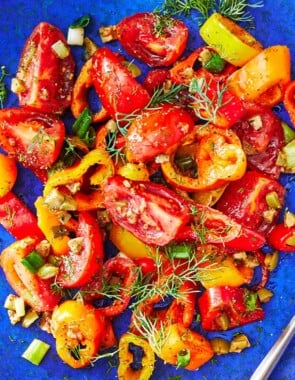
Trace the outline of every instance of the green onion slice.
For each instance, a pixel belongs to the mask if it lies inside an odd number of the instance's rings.
[[[36,251],[33,251],[30,253],[25,257],[21,260],[22,263],[30,272],[35,273],[37,272],[40,267],[44,264],[44,260],[42,256]]]
[[[190,350],[185,349],[180,351],[177,356],[177,368],[182,368],[186,367],[189,363],[191,358],[190,351]]]
[[[90,15],[85,15],[81,17],[75,21],[70,25],[70,28],[82,28],[80,27],[84,28],[89,25],[90,19]]]
[[[39,365],[45,356],[47,352],[50,348],[50,345],[38,339],[34,339],[21,356],[30,362],[35,365]]]

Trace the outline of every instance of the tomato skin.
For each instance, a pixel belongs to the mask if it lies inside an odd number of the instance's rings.
[[[82,237],[83,239],[81,250],[77,253],[71,252],[64,256],[61,264],[59,273],[57,277],[57,280],[60,285],[64,287],[78,287],[87,284],[92,278],[101,268],[104,254],[102,233],[94,216],[92,216],[90,212],[82,211],[79,215],[78,225],[76,235],[78,237]]]
[[[165,104],[154,109],[149,109],[142,112],[132,123],[128,129],[126,137],[126,156],[128,161],[133,162],[145,162],[152,159],[158,155],[167,153],[176,148],[181,141],[194,127],[194,122],[191,116],[184,110],[169,104]]]
[[[70,51],[68,56],[62,59],[57,56],[52,47],[57,41],[61,41],[67,47],[67,42],[62,32],[54,26],[46,22],[41,22],[35,28],[25,44],[20,60],[16,77],[21,83],[24,88],[18,95],[20,105],[45,113],[56,113],[61,114],[71,104],[71,94],[73,86],[75,63]]]
[[[10,285],[19,296],[23,298],[25,302],[38,312],[49,311],[53,310],[60,300],[60,296],[53,293],[51,286],[52,280],[48,279],[48,280],[41,279],[38,275],[32,273],[22,264],[21,260],[34,250],[40,239],[36,238],[27,237],[13,243],[2,251],[0,258],[0,264],[2,267],[7,280]]]
[[[245,114],[241,121],[240,121],[233,126],[233,129],[240,138],[248,159],[248,165],[251,169],[259,171],[278,180],[280,173],[280,168],[276,163],[279,152],[284,145],[284,136],[280,121],[270,108],[256,104],[244,102],[245,110]],[[253,119],[258,118],[261,120],[261,126],[255,128],[249,120]]]
[[[63,122],[55,117],[50,115],[28,110],[24,108],[7,108],[0,111],[0,146],[11,156],[18,160],[21,164],[35,172],[37,175],[41,172],[49,168],[56,160],[62,148],[65,136],[65,127]]]
[[[141,268],[141,271],[143,275],[147,275],[156,271],[156,265],[154,260],[150,258],[146,257],[147,258],[143,258],[135,259],[134,262],[137,266]]]
[[[251,293],[248,289],[228,286],[221,286],[219,287],[213,287],[206,290],[198,300],[199,312],[200,310],[202,328],[209,331],[220,331],[224,329],[217,324],[218,317],[223,313],[227,313],[229,324],[228,329],[230,329],[263,319],[264,317],[264,313],[257,298],[253,308],[249,308],[247,304],[247,300]]]
[[[229,184],[226,190],[216,204],[216,208],[228,216],[247,227],[260,233],[266,234],[273,226],[279,216],[280,208],[275,209],[268,206],[266,199],[266,195],[272,192],[276,192],[281,205],[283,205],[285,192],[285,188],[276,180],[256,171],[248,171],[242,178]],[[273,212],[271,220],[268,220],[264,215],[269,211]]]
[[[79,368],[84,367],[90,364],[90,360],[96,356],[100,348],[100,344],[103,338],[105,322],[105,320],[101,313],[91,305],[73,300],[67,300],[56,307],[52,314],[52,330],[56,340],[56,345],[57,353],[64,362],[73,368]],[[79,358],[75,358],[72,353],[79,345],[83,346],[83,349],[79,350]]]
[[[295,246],[289,245],[288,244],[286,240],[290,239],[294,239],[295,235],[295,227],[288,227],[283,224],[284,223],[279,223],[272,229],[268,236],[268,243],[275,249],[288,252],[295,252]]]
[[[141,12],[125,18],[118,23],[117,27],[118,39],[125,50],[131,55],[143,61],[152,67],[163,66],[169,66],[177,60],[181,56],[185,49],[188,37],[188,30],[186,26],[182,21],[166,17],[166,18],[155,13],[147,12]],[[163,32],[158,35],[155,32],[156,25],[161,23],[161,18],[163,18],[162,24],[166,22],[167,26],[163,28]]]
[[[37,218],[25,204],[21,199],[12,192],[8,192],[4,197],[0,198],[0,222],[7,231],[15,238],[19,240],[27,237],[28,236],[34,237],[42,239],[44,236],[42,232],[39,228],[37,222]]]
[[[184,226],[190,219],[189,209],[182,198],[169,189],[162,185],[146,181],[131,181],[119,176],[115,176],[108,179],[104,187],[105,205],[113,222],[125,228],[146,244],[157,245],[164,245],[170,242],[177,234],[180,228]]]
[[[150,96],[146,90],[139,84],[128,69],[122,64],[122,60],[114,53],[109,49],[104,47],[97,50],[92,57],[92,68],[93,84],[103,106],[111,117],[114,119],[122,117],[122,114],[129,114],[146,106],[150,100]]]
[[[153,95],[154,91],[157,89],[162,87],[166,81],[170,79],[170,71],[166,69],[155,69],[153,70],[148,72],[145,78],[144,79],[143,84],[144,88],[148,91],[150,95]]]

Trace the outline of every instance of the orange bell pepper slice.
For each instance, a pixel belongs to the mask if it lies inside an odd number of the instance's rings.
[[[198,174],[196,178],[183,174],[179,171],[174,161],[175,153],[170,155],[169,160],[161,163],[162,172],[168,183],[180,189],[192,192],[215,189],[220,187],[231,181],[235,181],[243,176],[246,170],[247,162],[246,156],[239,139],[235,133],[231,130],[226,130],[209,126],[200,128],[196,135],[198,142],[195,153],[195,157]]]
[[[288,47],[284,45],[275,45],[277,46],[272,46],[265,49],[242,67],[230,75],[227,81],[228,88],[238,97],[245,100],[250,100],[254,101],[258,100],[260,96],[274,86],[279,84],[284,86],[290,82],[291,74],[291,65],[290,52]]]
[[[87,96],[89,89],[93,86],[92,73],[92,58],[86,61],[79,74],[73,88],[71,110],[75,118],[78,118],[79,116],[86,107],[89,107]],[[101,109],[95,113],[94,113],[92,121],[94,123],[102,122],[109,118],[107,111],[101,106]]]

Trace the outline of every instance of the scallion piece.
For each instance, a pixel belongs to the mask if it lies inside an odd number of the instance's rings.
[[[174,244],[168,247],[167,248],[167,255],[172,259],[189,259],[192,255],[193,248],[192,245],[188,244],[178,244],[180,245],[175,244],[174,246]]]
[[[33,251],[30,253],[25,257],[21,260],[22,263],[30,272],[35,273],[37,272],[40,267],[44,264],[44,260],[42,256],[36,251]]]
[[[186,367],[189,363],[191,358],[190,351],[190,350],[185,349],[180,351],[177,356],[177,368],[182,368]]]
[[[30,362],[35,365],[39,365],[45,356],[47,352],[50,348],[50,345],[38,339],[34,339],[24,352],[22,355],[22,357]]]
[[[90,15],[85,15],[81,17],[75,21],[70,25],[70,28],[80,28],[80,27],[84,28],[89,25],[90,19]]]
[[[84,109],[78,118],[77,118],[72,127],[73,132],[85,142],[88,143],[90,131],[90,126],[92,119],[92,113],[88,107],[85,107]]]
[[[222,72],[225,66],[225,60],[221,58],[218,54],[215,53],[211,55],[210,59],[204,64],[204,68],[209,71],[216,74]]]
[[[282,129],[283,129],[284,137],[286,144],[295,139],[295,130],[288,125],[288,124],[283,121],[281,121]]]

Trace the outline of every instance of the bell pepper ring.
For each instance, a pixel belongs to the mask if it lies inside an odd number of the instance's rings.
[[[284,45],[277,45],[275,46],[271,46],[263,50],[257,55],[249,61],[242,67],[230,75],[227,81],[228,88],[237,96],[242,99],[250,101],[255,101],[263,94],[274,86],[279,84],[285,86],[291,81],[291,65],[290,52],[288,47]]]
[[[213,13],[200,28],[200,35],[207,44],[217,51],[222,58],[228,62],[236,66],[242,66],[247,62],[258,54],[262,50],[262,46],[251,34],[231,20],[218,13]]]

